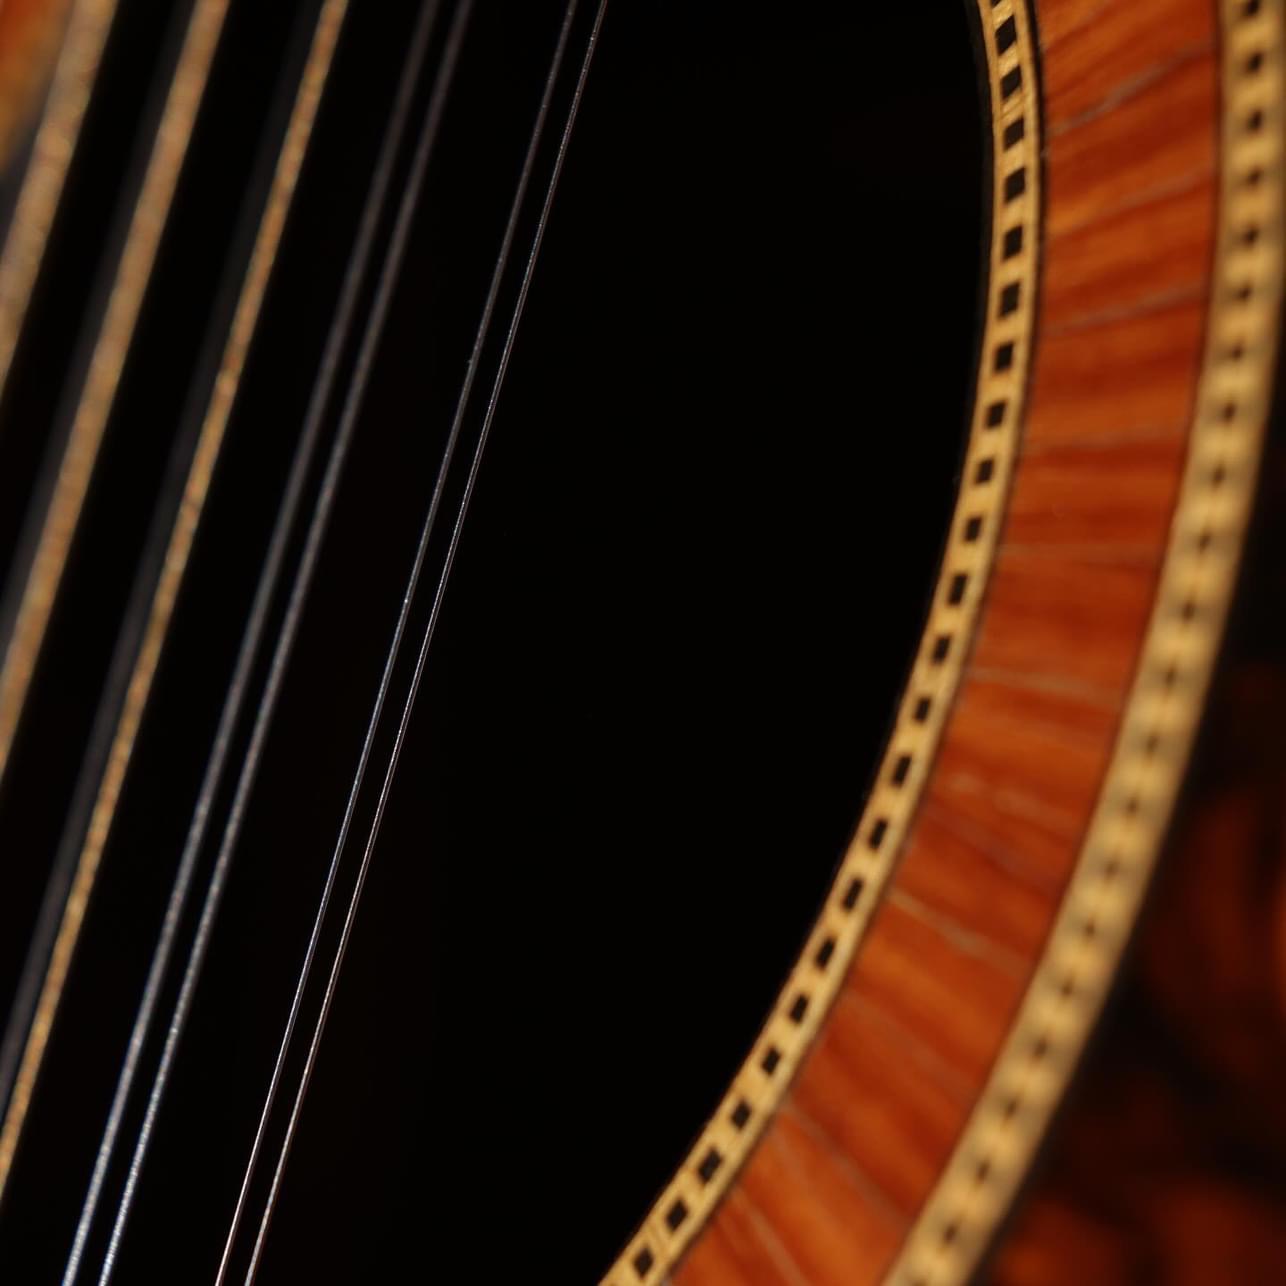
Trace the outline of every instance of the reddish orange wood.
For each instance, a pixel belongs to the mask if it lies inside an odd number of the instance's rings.
[[[797,1280],[786,1276],[777,1268],[770,1255],[760,1246],[743,1246],[743,1254],[737,1255],[730,1243],[730,1237],[738,1222],[738,1206],[743,1199],[734,1193],[727,1203],[721,1226],[710,1229],[692,1251],[685,1263],[684,1278],[694,1286],[721,1286],[729,1282],[744,1282],[748,1286],[797,1286]]]
[[[847,1153],[865,1157],[870,1179],[905,1215],[913,1213],[926,1186],[931,1183],[949,1151],[960,1108],[969,1099],[970,1087],[950,1064],[931,1055],[912,1035],[849,991],[841,997],[805,1074],[797,1083],[795,1094],[798,1107]]]
[[[1047,1157],[999,1250],[991,1277],[1011,1286],[1076,1286],[1083,1282],[1125,1285],[1139,1280],[1268,1282],[1282,1280],[1286,1256],[1286,1107],[1280,1090],[1286,1082],[1286,835],[1281,804],[1286,795],[1286,682],[1274,623],[1284,587],[1280,551],[1286,532],[1286,444],[1278,443],[1265,464],[1270,489],[1258,551],[1246,571],[1252,593],[1226,655],[1227,670],[1212,694],[1206,738],[1194,764],[1187,804],[1177,822],[1116,1005],[1054,1134]]]
[[[1000,959],[1029,960],[1043,940],[1047,922],[1049,882],[1035,880],[1016,862],[1007,861],[977,835],[968,839],[942,823],[940,812],[930,809],[925,812],[901,865],[896,893],[958,925],[967,925],[980,950],[995,952]]]
[[[1170,437],[1144,438],[1105,444],[1056,446],[1031,452],[1023,462],[1024,485],[1012,498],[1005,535],[1011,547],[1051,550],[1059,546],[1099,550],[1123,561],[1152,565],[1167,529],[1181,474],[1181,464]]]
[[[1128,678],[1148,612],[1160,550],[1153,550],[1146,565],[1123,563],[1114,558],[1089,556],[1073,544],[1065,550],[1002,549],[993,574],[989,603],[974,658],[979,666],[1058,679],[1059,683],[1121,691]]]
[[[1042,735],[1026,727],[1018,738],[1029,754],[1040,757],[1033,769],[1020,777],[1012,773],[1008,757],[1012,730],[974,726],[963,718],[948,732],[924,807],[949,820],[959,834],[973,836],[989,852],[1048,888],[1060,887],[1070,867],[1071,849],[1085,821],[1085,801],[1097,783],[1106,759],[1103,747],[1076,743],[1063,744],[1056,736]]]
[[[1064,233],[1043,277],[1045,335],[1084,328],[1106,318],[1126,316],[1202,296],[1215,207],[1213,175],[1200,181],[1156,196]]]
[[[741,1187],[757,1212],[765,1217],[774,1238],[801,1280],[820,1286],[844,1286],[877,1270],[898,1245],[904,1224],[888,1201],[862,1172],[812,1125],[805,1125],[790,1107],[780,1112],[770,1134],[763,1141],[742,1176]]]
[[[996,1041],[1019,990],[1015,976],[992,961],[982,958],[891,900],[885,900],[878,927],[863,949],[861,964],[850,976],[848,989],[911,1033],[922,1047],[954,1069],[965,1082],[977,1086],[990,1063]]]
[[[1172,434],[1178,451],[1191,408],[1194,372],[1190,365],[1200,350],[1205,314],[1202,301],[1186,301],[1165,309],[1113,320],[1042,339],[1037,354],[1033,398],[1026,425],[1026,439],[1030,447]],[[1057,258],[1057,245],[1048,246],[1048,258]]]
[[[979,714],[997,722],[1002,729],[1006,723],[1049,728],[1057,734],[1063,744],[1081,741],[1097,746],[1115,725],[1116,710],[1110,699],[1087,690],[1045,685],[1005,671],[989,671],[975,663],[971,670],[970,698]]]
[[[1125,6],[1090,0],[1043,0],[1037,5],[1046,89],[1046,218],[1041,306],[1024,435],[1008,512],[976,642],[903,857],[838,1000],[779,1114],[675,1280],[681,1283],[876,1281],[895,1253],[899,1232],[927,1197],[994,1059],[1052,920],[1091,812],[1148,615],[1180,475],[1202,353],[1214,224],[1217,129],[1213,7],[1205,0],[1144,0]]]
[[[1123,100],[1119,106],[1076,122],[1048,138],[1047,231],[1051,241],[1074,229],[1170,191],[1175,191],[1211,174],[1215,155],[1214,123],[1216,106],[1213,57],[1209,54],[1182,61],[1145,86],[1119,85]]]
[[[750,1286],[777,1286],[781,1283],[796,1286],[803,1280],[797,1267],[790,1258],[764,1215],[755,1208],[743,1191],[733,1193],[727,1204],[726,1218],[716,1233],[721,1233],[730,1253],[730,1262],[736,1264],[740,1277],[723,1280],[743,1280]]]
[[[1039,18],[1043,30],[1052,24],[1053,47],[1045,43],[1044,73],[1046,128],[1050,137],[1059,134],[1090,114],[1108,112],[1122,97],[1147,86],[1173,67],[1209,54],[1213,41],[1212,16],[1208,8],[1183,0],[1157,0],[1146,4],[1075,5],[1071,4],[1041,5]],[[1065,15],[1075,11],[1082,21],[1071,27],[1061,25]]]

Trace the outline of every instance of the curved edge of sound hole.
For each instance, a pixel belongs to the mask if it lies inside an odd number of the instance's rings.
[[[916,16],[854,8],[673,3],[611,5],[443,612],[426,681],[349,966],[403,990],[415,1013],[396,1040],[400,1068],[365,1132],[378,1140],[379,1252],[395,1265],[428,1228],[441,1271],[487,1262],[487,1277],[592,1281],[610,1265],[744,1060],[820,904],[861,809],[919,636],[946,534],[967,427],[983,266],[984,115],[966,6],[945,0]]]

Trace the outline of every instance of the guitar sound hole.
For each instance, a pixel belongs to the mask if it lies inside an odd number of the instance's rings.
[[[751,1045],[828,886],[869,787],[934,584],[967,427],[983,260],[984,128],[967,6],[951,0],[920,9],[912,33],[889,7],[618,3],[611,5],[497,415],[269,1248],[286,1264],[335,1203],[326,1263],[399,1264],[428,1228],[443,1281],[485,1249],[488,1279],[588,1281],[603,1271],[684,1153]]]

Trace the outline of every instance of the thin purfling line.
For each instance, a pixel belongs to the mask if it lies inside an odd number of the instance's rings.
[[[318,25],[228,337],[146,623],[144,637],[129,680],[124,703],[81,851],[0,1135],[0,1197],[7,1178],[110,827],[215,466],[327,74],[347,0],[328,0]],[[198,58],[203,86],[226,9],[226,0],[212,0],[195,11],[175,83],[177,87],[189,52]],[[181,161],[200,94],[181,93],[189,108],[177,160]],[[167,142],[163,123],[157,151],[172,149],[179,140]],[[124,355],[123,348],[114,361],[112,392]],[[153,253],[163,220],[144,220],[154,225]],[[146,182],[140,209],[146,201]]]
[[[228,0],[196,0],[117,269],[54,486],[0,665],[0,777],[4,775],[17,726],[33,675],[132,338],[224,22]],[[0,1133],[0,1191],[9,1161]]]

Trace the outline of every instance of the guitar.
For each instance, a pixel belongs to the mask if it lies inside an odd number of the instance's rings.
[[[10,0],[0,19],[0,729],[0,1279],[17,1282],[598,1281],[612,1285],[1095,1280],[1273,1278],[1286,1260],[1274,1213],[1286,1163],[1274,1085],[1285,1060],[1279,795],[1280,626],[1271,604],[1281,449],[1272,430],[1282,285],[1282,5],[1268,0],[938,0],[916,7],[549,0],[296,0]],[[1145,1177],[1159,1147],[1186,1184]]]

